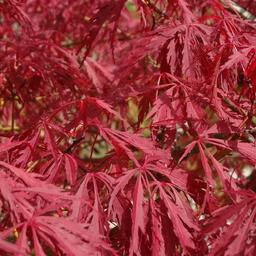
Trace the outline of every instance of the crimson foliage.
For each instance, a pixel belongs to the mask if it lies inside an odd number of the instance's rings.
[[[256,10],[254,1],[236,1],[237,5],[244,8],[240,12],[231,1],[211,0],[65,0],[0,0],[0,9],[0,211],[0,255],[65,255],[69,256],[100,255],[158,256],[173,255],[256,255],[256,149],[255,145],[256,119],[255,95],[256,91],[256,30],[254,17]]]

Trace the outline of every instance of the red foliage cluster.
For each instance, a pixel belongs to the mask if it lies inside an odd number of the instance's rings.
[[[256,24],[236,9],[231,1],[206,0],[5,0],[0,1],[0,255],[65,255],[69,256],[102,255],[156,256],[189,255],[256,255],[256,107],[255,103],[256,83]],[[234,1],[254,18],[256,8],[253,1]]]

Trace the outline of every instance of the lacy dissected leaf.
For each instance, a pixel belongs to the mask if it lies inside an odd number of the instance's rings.
[[[88,27],[89,29],[88,33],[83,40],[82,45],[82,46],[86,45],[86,51],[84,56],[84,60],[86,58],[90,51],[93,43],[97,36],[100,30],[105,22],[115,23],[118,21],[120,14],[121,11],[125,2],[125,0],[114,0],[116,1],[111,1],[100,7],[99,8],[97,12],[89,21]],[[116,28],[116,23],[115,25],[115,30]]]
[[[239,255],[240,254],[247,255],[251,255],[251,252],[255,251],[255,237],[251,236],[252,233],[255,232],[255,220],[256,216],[255,199],[255,194],[248,192],[244,192],[246,193],[241,193],[241,197],[242,201],[236,204],[223,207],[224,208],[219,209],[212,213],[212,218],[206,221],[206,225],[204,231],[207,234],[212,235],[218,231],[217,238],[208,237],[212,244],[212,250],[210,251],[210,255],[223,254]]]
[[[57,242],[61,251],[69,254],[70,255],[84,255],[85,253],[89,255],[94,255],[98,252],[103,252],[115,254],[114,252],[106,242],[104,242],[103,237],[98,237],[87,231],[77,223],[69,221],[65,219],[60,219],[52,217],[38,217],[33,220],[32,225],[35,229],[39,237],[44,238],[44,236],[48,237]]]
[[[127,132],[125,132],[114,130],[107,128],[99,128],[102,136],[106,141],[114,146],[116,151],[120,153],[123,153],[119,150],[123,150],[131,160],[133,160],[138,166],[138,162],[130,148],[132,146],[138,149],[139,149],[146,154],[151,155],[158,155],[160,159],[164,160],[165,161],[167,160],[167,156],[165,152],[161,150],[156,149],[152,142],[149,140],[145,138],[143,138],[136,134],[130,134]]]
[[[173,226],[174,232],[182,246],[182,249],[186,252],[190,250],[188,249],[195,249],[195,245],[193,236],[192,235],[189,230],[189,228],[194,230],[198,230],[197,226],[193,223],[192,215],[187,215],[187,211],[185,210],[184,212],[184,207],[188,207],[182,202],[182,200],[176,191],[173,188],[172,192],[176,202],[172,200],[169,193],[166,191],[160,186],[158,186],[159,190],[159,194],[163,204],[165,207],[167,211],[167,215],[171,222]]]

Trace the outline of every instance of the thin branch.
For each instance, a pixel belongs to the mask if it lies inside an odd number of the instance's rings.
[[[243,18],[254,21],[256,21],[256,17],[251,13],[245,9],[243,8],[233,1],[229,0],[221,0],[221,2],[225,5],[227,5],[236,12],[240,14]]]
[[[81,142],[84,138],[85,137],[82,137],[78,139],[75,139],[72,143],[64,152],[65,153],[71,153],[74,147]]]

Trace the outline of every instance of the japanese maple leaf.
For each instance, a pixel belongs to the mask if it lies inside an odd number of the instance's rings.
[[[251,235],[255,232],[256,227],[255,224],[256,213],[255,196],[254,192],[246,191],[240,191],[238,194],[240,195],[240,199],[238,203],[232,205],[228,205],[221,208],[217,210],[212,213],[212,217],[205,222],[205,227],[202,231],[209,236],[209,241],[211,245],[212,249],[210,251],[209,255],[223,254],[226,255],[251,255],[256,251],[255,244],[255,236]]]

